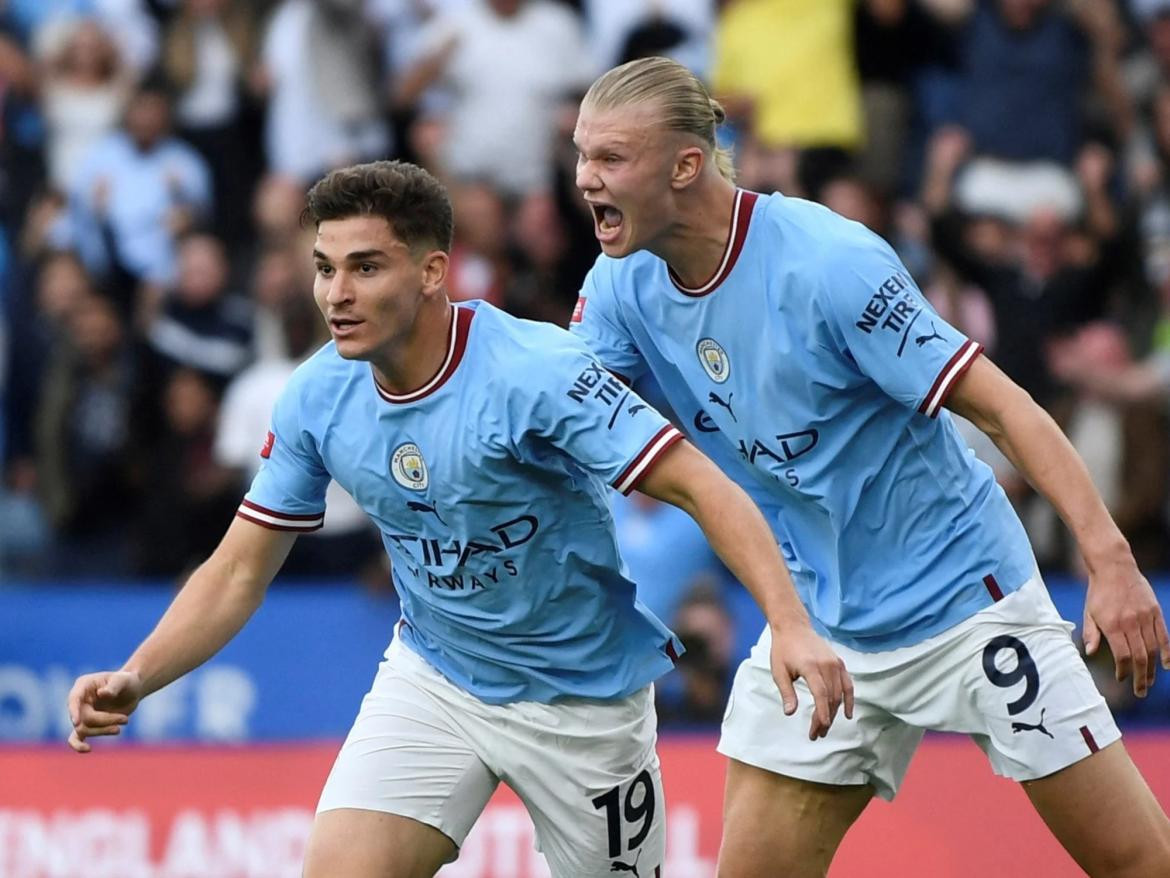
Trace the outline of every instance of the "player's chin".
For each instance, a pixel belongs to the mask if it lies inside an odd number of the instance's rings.
[[[629,236],[624,233],[624,229],[621,229],[619,234],[612,236],[604,237],[599,235],[598,239],[602,252],[607,256],[614,258],[621,258],[628,255],[634,251]]]
[[[333,337],[337,353],[341,358],[349,360],[365,360],[369,358],[366,345],[358,343],[357,340]]]

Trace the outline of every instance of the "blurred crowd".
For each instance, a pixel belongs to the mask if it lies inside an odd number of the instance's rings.
[[[1170,0],[0,0],[0,579],[135,578],[174,581],[214,548],[254,471],[272,403],[295,365],[328,337],[312,302],[311,231],[299,222],[305,188],[330,167],[388,156],[420,161],[448,184],[457,214],[450,292],[455,300],[483,298],[520,316],[566,325],[582,279],[597,252],[591,218],[575,191],[572,132],[577,100],[597,73],[635,56],[668,54],[700,73],[729,112],[720,136],[735,152],[740,186],[814,199],[886,236],[941,314],[983,345],[994,361],[1047,408],[1069,434],[1146,571],[1169,569],[1170,431]],[[689,656],[663,691],[664,717],[719,719],[735,657],[727,579],[692,523],[678,511],[641,497],[617,501],[620,535],[645,601],[684,636]],[[389,587],[380,541],[350,499],[334,490],[323,533],[299,540],[285,572],[312,577],[359,576],[376,589]],[[1020,511],[1045,568],[1076,572],[1080,563],[1063,527],[992,445],[964,425]]]

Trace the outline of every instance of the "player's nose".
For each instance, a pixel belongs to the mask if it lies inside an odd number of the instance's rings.
[[[591,191],[599,187],[599,181],[594,169],[593,163],[583,159],[578,161],[576,171],[576,178],[575,182],[578,189],[582,191]]]
[[[342,271],[336,271],[330,281],[326,297],[326,301],[330,304],[339,304],[352,299],[352,288],[349,282],[347,273]]]

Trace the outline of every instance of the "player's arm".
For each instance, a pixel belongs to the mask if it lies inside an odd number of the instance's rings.
[[[685,510],[700,525],[713,549],[759,603],[772,630],[772,671],[783,697],[785,714],[793,714],[798,703],[792,681],[803,676],[814,697],[816,708],[810,730],[810,738],[825,736],[842,702],[846,717],[853,717],[853,686],[843,662],[814,631],[772,535],[760,511],[745,492],[688,442],[680,440],[662,454],[637,486],[640,491]]]
[[[968,419],[988,435],[1030,483],[1052,503],[1077,540],[1090,574],[1084,619],[1084,638],[1088,654],[1095,652],[1104,633],[1115,657],[1117,679],[1122,680],[1133,670],[1135,694],[1143,697],[1154,680],[1159,650],[1163,666],[1170,671],[1170,640],[1161,610],[1150,585],[1138,569],[1128,543],[1112,519],[1078,454],[1053,420],[1029,395],[982,355],[957,382],[945,405]]]
[[[141,699],[205,662],[231,640],[261,604],[268,586],[287,556],[297,536],[296,532],[269,529],[237,516],[214,553],[189,578],[155,628],[120,669],[84,675],[76,681],[68,697],[68,710],[74,727],[68,743],[77,752],[89,752],[88,737],[117,734]]]

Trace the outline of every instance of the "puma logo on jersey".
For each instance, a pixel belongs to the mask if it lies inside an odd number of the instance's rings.
[[[1015,721],[1011,723],[1012,734],[1016,734],[1023,731],[1037,731],[1047,736],[1052,739],[1056,739],[1043,725],[1046,708],[1042,708],[1039,722],[1035,724]]]
[[[729,392],[726,402],[716,392],[709,392],[709,401],[726,409],[734,422],[738,423],[737,419],[732,408],[731,399],[734,392]]]
[[[640,848],[636,856],[633,864],[627,864],[621,861],[615,861],[611,863],[611,872],[631,872],[634,878],[640,878],[637,866],[642,851]]]
[[[407,501],[407,507],[412,511],[427,513],[428,512],[433,514],[439,522],[446,526],[446,522],[441,517],[437,509],[437,504],[429,504],[417,501]]]
[[[939,334],[933,321],[931,323],[931,334],[918,336],[915,339],[916,346],[921,347],[930,341],[936,338],[942,340],[943,336]]]

